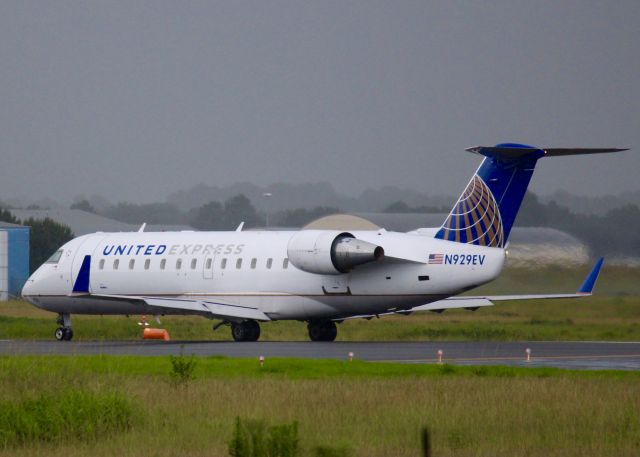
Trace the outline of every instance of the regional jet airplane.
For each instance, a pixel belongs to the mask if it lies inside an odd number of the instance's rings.
[[[368,231],[309,230],[291,231],[242,231],[242,227],[232,232],[167,232],[97,233],[79,237],[65,244],[29,278],[22,292],[23,297],[36,306],[59,314],[56,340],[72,340],[71,314],[122,315],[198,315],[219,321],[214,328],[227,324],[235,341],[257,341],[260,335],[260,323],[287,319],[307,322],[309,338],[314,341],[333,341],[337,334],[336,324],[351,318],[462,308],[473,310],[499,300],[578,297],[591,294],[603,259],[598,261],[578,292],[560,295],[464,296],[458,295],[497,278],[503,268],[510,232],[538,159],[545,157],[616,152],[625,149],[546,149],[511,143],[488,147],[471,147],[468,151],[485,157],[441,227],[401,233],[381,229]]]

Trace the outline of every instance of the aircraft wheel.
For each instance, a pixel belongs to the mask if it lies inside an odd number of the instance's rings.
[[[309,322],[307,327],[308,329],[309,338],[313,341],[321,341],[321,326],[316,322]]]
[[[257,321],[247,321],[243,323],[248,327],[249,331],[249,335],[246,341],[256,341],[259,339],[261,331],[260,327]]]
[[[326,341],[331,342],[335,340],[337,336],[337,327],[334,321],[329,321],[325,323],[323,335],[324,337],[323,341]]]
[[[54,333],[56,340],[61,341],[70,341],[73,337],[73,331],[71,328],[65,327],[58,327]]]
[[[337,335],[337,329],[336,324],[332,321],[314,321],[308,323],[308,330],[309,336],[312,341],[328,341],[326,342],[334,341]]]
[[[232,324],[232,335],[235,341],[241,342],[248,341],[257,341],[260,335],[260,329],[259,324],[255,321],[245,321],[241,323],[236,323]]]
[[[66,333],[64,328],[62,327],[60,327],[56,329],[54,334],[57,341],[63,341]]]
[[[242,325],[242,323],[238,324],[234,323],[231,327],[232,336],[234,340],[238,342],[245,341],[245,335],[246,331],[245,326]]]

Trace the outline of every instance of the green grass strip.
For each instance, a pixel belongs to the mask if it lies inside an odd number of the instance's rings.
[[[260,378],[321,379],[345,377],[349,378],[370,377],[376,378],[457,376],[464,377],[512,377],[535,378],[560,377],[594,379],[611,378],[640,379],[640,372],[619,370],[574,370],[544,367],[486,366],[467,366],[451,365],[394,363],[384,362],[346,361],[323,359],[267,358],[263,367],[257,359],[213,357],[194,357],[193,377],[197,378]],[[147,376],[153,375],[170,376],[173,368],[171,357],[119,356],[98,355],[94,356],[0,356],[0,381],[4,375],[9,376],[12,371],[28,371],[32,377],[50,377],[58,373],[72,373]],[[192,359],[186,355],[184,359]]]
[[[82,391],[68,391],[56,393],[45,393],[33,398],[21,399],[17,401],[7,400],[0,402],[0,448],[19,446],[36,442],[51,443],[73,440],[81,440],[87,442],[129,429],[134,421],[134,407],[129,399],[120,394],[112,393],[97,393]]]

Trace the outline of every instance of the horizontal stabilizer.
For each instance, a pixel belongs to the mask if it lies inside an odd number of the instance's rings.
[[[607,153],[620,152],[628,150],[628,148],[550,148],[544,149],[545,153],[545,156],[558,156],[579,155],[590,154]]]
[[[590,154],[619,152],[629,150],[626,148],[538,148],[531,146],[505,143],[494,146],[476,146],[465,149],[466,151],[504,161],[515,160],[526,157],[533,157],[537,158],[546,157]]]

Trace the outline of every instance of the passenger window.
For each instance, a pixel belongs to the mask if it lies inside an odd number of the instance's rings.
[[[257,260],[258,259],[254,258],[251,261],[251,269],[255,269],[256,268]]]
[[[211,268],[212,263],[212,259],[210,258],[208,258],[206,262],[206,268],[207,270]]]
[[[105,261],[105,259],[101,259],[99,263],[99,269],[102,270],[104,269]]]
[[[176,269],[179,270],[181,269],[182,263],[182,259],[177,259],[176,262]]]
[[[166,259],[162,259],[160,263],[160,269],[163,270],[165,269],[166,265]]]
[[[283,261],[282,267],[283,269],[287,269],[288,268],[289,260],[290,259],[286,258]]]
[[[272,258],[268,258],[266,263],[266,267],[267,269],[271,269],[272,268],[272,264],[273,260]]]
[[[220,267],[221,269],[225,269],[226,268],[227,260],[228,259],[224,258],[221,261]]]
[[[149,269],[150,265],[150,259],[146,259],[145,262],[144,269],[147,270]]]
[[[113,263],[113,269],[116,270],[118,269],[119,265],[119,259],[115,259]]]
[[[242,258],[238,258],[236,262],[236,268],[239,269],[241,268],[242,264]]]
[[[135,265],[135,261],[134,259],[130,259],[129,264],[129,269],[132,270],[133,270]]]
[[[197,265],[197,259],[195,258],[193,258],[191,262],[191,269],[194,270],[196,269]]]

